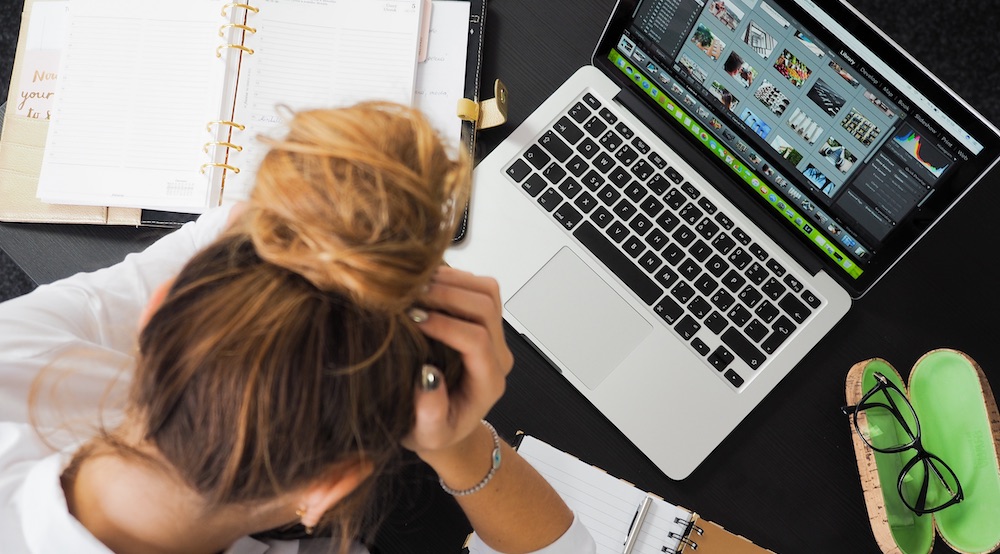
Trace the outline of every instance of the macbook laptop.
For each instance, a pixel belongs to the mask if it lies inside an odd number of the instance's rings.
[[[999,131],[845,3],[814,0],[619,0],[588,66],[581,68],[476,167],[467,239],[447,254],[452,265],[499,279],[506,319],[671,479],[687,477],[836,323],[998,160]],[[922,263],[935,264],[933,252],[923,252]]]

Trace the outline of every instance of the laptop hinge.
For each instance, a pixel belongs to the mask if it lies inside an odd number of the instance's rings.
[[[640,119],[658,136],[673,148],[677,155],[689,163],[711,183],[723,183],[727,185],[716,187],[727,199],[739,206],[744,213],[757,224],[759,228],[775,241],[813,276],[824,267],[819,257],[791,235],[791,231],[780,222],[753,198],[749,190],[729,172],[719,167],[718,163],[686,139],[682,133],[666,122],[636,94],[627,89],[623,89],[615,96],[615,100]]]

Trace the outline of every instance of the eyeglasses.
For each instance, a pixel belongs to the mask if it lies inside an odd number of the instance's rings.
[[[875,372],[874,377],[878,383],[862,397],[857,406],[847,406],[842,408],[844,415],[852,415],[855,429],[864,442],[875,451],[888,454],[900,453],[912,449],[916,451],[915,455],[903,465],[897,483],[897,489],[904,504],[919,516],[936,512],[962,501],[964,497],[961,485],[954,471],[941,459],[922,447],[919,421],[912,405],[903,392],[882,373]],[[866,425],[858,424],[860,418]]]

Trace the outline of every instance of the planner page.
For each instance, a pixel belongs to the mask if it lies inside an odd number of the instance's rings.
[[[216,57],[220,28],[226,21],[220,11],[224,2],[213,0],[70,0],[68,33],[62,55],[52,115],[38,189],[39,199],[52,203],[151,208],[199,213],[209,205],[211,193],[207,177],[201,173],[206,122],[218,119],[228,56]]]
[[[247,128],[235,134],[233,141],[243,150],[231,149],[228,163],[240,169],[238,174],[226,173],[224,201],[241,200],[249,194],[255,173],[267,148],[256,140],[258,136],[281,136],[283,124],[290,111],[351,105],[363,100],[387,100],[409,105],[413,100],[421,17],[421,3],[408,0],[269,0],[265,2],[251,2],[260,12],[248,14],[247,23],[256,32],[248,33],[245,43],[254,53],[243,57],[233,119]]]
[[[524,435],[517,452],[536,469],[553,487],[590,532],[597,544],[597,554],[621,554],[640,505],[648,494],[629,483],[614,477],[534,437]],[[653,501],[644,519],[632,554],[657,554],[675,552],[693,514],[654,496]]]

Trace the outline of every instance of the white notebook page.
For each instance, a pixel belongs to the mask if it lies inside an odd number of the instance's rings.
[[[432,9],[427,58],[418,65],[414,105],[424,113],[447,142],[456,148],[460,147],[462,122],[456,115],[458,100],[464,97],[467,62],[471,2],[443,0],[434,0]]]
[[[246,45],[254,50],[254,55],[244,57],[233,119],[247,127],[234,138],[245,148],[242,152],[230,152],[230,163],[242,171],[226,177],[224,201],[241,200],[249,194],[257,168],[266,150],[255,138],[260,135],[281,136],[284,113],[276,108],[281,104],[295,110],[351,105],[362,100],[387,100],[410,105],[413,99],[420,26],[420,2],[395,0],[271,0],[258,4],[261,12],[248,15],[248,24],[258,31],[247,37]]]
[[[215,57],[215,49],[220,43],[218,29],[225,21],[220,12],[220,0],[172,0],[168,3],[150,0],[70,0],[69,32],[62,57],[54,110],[46,146],[38,193],[45,202],[151,208],[199,212],[208,206],[210,190],[207,179],[201,172],[206,121],[218,119],[226,61]]]
[[[517,452],[546,478],[589,531],[597,543],[597,554],[621,554],[631,524],[638,508],[647,493],[603,471],[551,446],[534,437],[524,436]],[[691,518],[691,512],[654,497],[641,529],[632,554],[662,554],[665,545],[671,553],[679,544],[679,538],[669,537],[669,533],[682,533]]]

